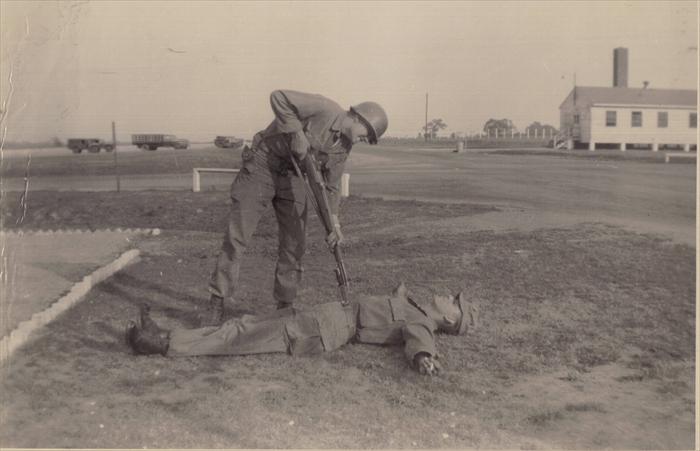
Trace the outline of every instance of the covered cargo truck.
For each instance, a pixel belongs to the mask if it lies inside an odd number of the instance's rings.
[[[177,149],[187,149],[189,146],[189,140],[178,138],[174,135],[164,134],[132,134],[132,144],[143,150],[155,151],[160,147],[169,147]]]
[[[80,154],[84,150],[93,153],[99,153],[103,149],[108,152],[111,152],[114,148],[113,144],[109,143],[97,138],[69,138],[67,142],[67,146],[74,154]]]

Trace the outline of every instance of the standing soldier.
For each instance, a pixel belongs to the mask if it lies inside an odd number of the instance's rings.
[[[288,90],[276,90],[269,97],[275,118],[266,129],[256,134],[250,148],[245,148],[242,155],[243,166],[231,186],[232,207],[225,236],[209,286],[210,298],[200,322],[203,326],[218,325],[223,321],[224,300],[233,297],[238,284],[241,259],[261,216],[271,202],[274,209],[279,229],[278,261],[276,266],[273,296],[279,308],[290,307],[297,295],[297,288],[302,276],[302,260],[305,250],[305,230],[307,218],[307,203],[305,183],[295,172],[291,157],[301,163],[310,152],[319,164],[319,171],[325,180],[330,206],[333,229],[326,239],[331,249],[343,239],[338,219],[339,187],[344,165],[352,146],[359,141],[375,145],[388,127],[388,117],[380,105],[373,102],[362,102],[346,111],[335,102],[323,96]]]

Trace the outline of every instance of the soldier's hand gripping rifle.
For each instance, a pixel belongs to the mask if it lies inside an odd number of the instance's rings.
[[[327,195],[325,182],[317,166],[316,161],[312,154],[308,152],[306,156],[302,161],[306,174],[306,178],[302,173],[296,158],[292,153],[290,157],[297,176],[304,180],[308,200],[312,204],[328,235],[332,234],[335,230],[335,226],[332,219],[329,200]],[[340,296],[340,301],[342,305],[348,305],[348,279],[339,244],[335,243],[332,248],[336,263],[335,273],[338,284]]]

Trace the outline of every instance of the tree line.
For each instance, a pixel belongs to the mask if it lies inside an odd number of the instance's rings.
[[[486,134],[495,134],[508,135],[520,132],[510,119],[496,119],[490,118],[484,124],[482,131]],[[439,132],[448,126],[440,117],[432,120],[422,127],[418,137],[428,140],[437,138]],[[558,132],[557,128],[548,124],[543,124],[538,121],[534,121],[524,129],[523,134],[534,136],[541,136],[545,135],[552,136]],[[451,136],[453,138],[457,137],[453,132]]]

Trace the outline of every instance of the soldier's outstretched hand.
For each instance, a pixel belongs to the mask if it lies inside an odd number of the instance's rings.
[[[341,231],[339,225],[326,237],[326,241],[330,249],[333,250],[337,245],[342,243],[344,238]]]
[[[418,370],[420,374],[430,376],[434,376],[439,375],[442,370],[442,368],[438,361],[433,357],[428,354],[421,353],[416,356],[415,361]]]

